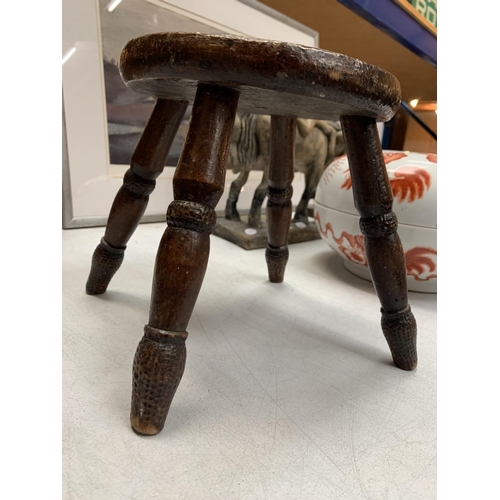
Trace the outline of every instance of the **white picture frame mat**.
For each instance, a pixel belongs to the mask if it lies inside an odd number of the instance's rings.
[[[113,200],[122,183],[123,176],[129,165],[109,165],[107,120],[98,0],[63,0],[63,57],[75,46],[76,50],[63,66],[63,101],[65,113],[65,127],[68,163],[65,174],[69,178],[64,185],[69,186],[69,194],[63,192],[65,204],[65,227],[73,227],[105,224]],[[308,45],[317,45],[317,34],[295,23],[291,26],[251,7],[254,1],[220,0],[209,2],[194,0],[145,0],[227,31],[257,38],[280,39]],[[156,189],[152,194],[143,220],[164,220],[166,210],[173,197],[171,182],[175,167],[167,167],[157,181]],[[263,172],[253,171],[237,204],[243,212],[250,207],[254,191],[260,182]],[[226,178],[225,192],[216,210],[220,213],[224,210],[228,190],[231,183],[237,176],[228,170]],[[293,203],[297,204],[304,188],[303,174],[297,174],[294,183],[294,193]],[[242,31],[246,25],[246,32]]]

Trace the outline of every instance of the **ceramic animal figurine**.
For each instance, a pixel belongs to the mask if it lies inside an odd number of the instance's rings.
[[[237,208],[237,202],[242,188],[248,180],[249,172],[261,162],[263,167],[263,174],[261,182],[255,191],[248,219],[248,226],[254,228],[261,228],[261,206],[267,194],[269,165],[270,161],[269,153],[270,125],[271,121],[269,116],[249,114],[237,114],[233,130],[227,167],[240,175],[232,182],[226,205],[225,214],[226,219],[233,220],[241,220]],[[340,124],[335,122],[307,119],[297,119],[297,129],[295,147],[295,170],[304,173],[306,185],[300,202],[295,213],[294,222],[303,222],[309,224],[307,209],[309,200],[314,198],[319,181],[326,165],[345,152],[345,147],[341,130]]]

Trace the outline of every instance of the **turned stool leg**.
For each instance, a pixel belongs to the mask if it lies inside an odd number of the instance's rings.
[[[291,184],[294,176],[294,150],[296,122],[295,117],[271,116],[271,131],[269,179],[267,212],[268,234],[268,244],[266,250],[266,258],[270,282],[279,283],[283,281],[285,269],[289,255],[287,241],[290,226],[292,209],[291,197],[293,192]]]
[[[417,352],[416,347],[417,325],[408,303],[407,294],[405,259],[401,242],[397,233],[397,219],[392,210],[393,196],[386,170],[375,120],[371,118],[355,116],[342,116],[341,120],[350,168],[355,205],[361,216],[360,227],[365,237],[365,247],[367,259],[373,283],[382,306],[382,329],[390,348],[396,366],[405,370],[414,370],[417,365]]]
[[[92,259],[92,266],[86,286],[86,292],[91,295],[101,294],[105,292],[112,278],[122,263],[127,243],[134,232],[146,209],[149,198],[155,187],[155,180],[163,171],[170,148],[185,112],[188,103],[184,101],[173,101],[162,99],[158,99],[142,135],[131,157],[131,167],[125,174],[122,186],[118,192],[111,208],[104,236],[94,252]]]
[[[162,431],[170,405],[183,374],[186,356],[185,340],[188,335],[186,329],[203,281],[209,254],[209,236],[216,222],[215,208],[224,190],[226,162],[239,95],[235,90],[207,85],[199,85],[194,104],[188,133],[173,181],[175,201],[170,204],[167,214],[167,227],[160,243],[155,266],[149,322],[144,331],[144,336],[138,346],[134,361],[131,418],[131,426],[138,434],[153,435]]]

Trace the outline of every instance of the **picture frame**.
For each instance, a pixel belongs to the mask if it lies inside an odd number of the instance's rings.
[[[248,37],[282,40],[310,46],[318,46],[318,33],[255,0],[219,0],[215,2],[191,0],[63,0],[63,60],[62,75],[63,113],[62,122],[63,144],[62,199],[63,203],[62,224],[65,229],[105,225],[113,201],[123,181],[123,175],[130,166],[125,161],[138,139],[147,118],[148,107],[154,104],[137,94],[140,103],[134,101],[135,95],[122,84],[116,65],[117,56],[126,41],[142,34],[164,31],[195,31],[231,33]],[[176,165],[168,164],[159,178],[141,222],[165,221],[166,208],[173,199],[172,180]],[[262,172],[252,171],[238,204],[241,214],[248,212],[255,187],[260,183]],[[229,187],[236,175],[227,170],[225,191],[216,209],[219,215],[223,213]],[[298,203],[304,185],[303,174],[297,174],[294,181],[295,193],[293,203]],[[129,121],[114,123],[113,117],[125,111]]]

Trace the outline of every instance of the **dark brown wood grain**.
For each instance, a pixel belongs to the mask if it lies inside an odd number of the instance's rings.
[[[403,248],[397,232],[397,218],[392,210],[393,196],[386,169],[375,120],[371,118],[351,116],[346,116],[341,119],[349,162],[355,206],[361,216],[360,227],[365,237],[365,250],[373,283],[382,306],[382,328],[392,353],[395,364],[402,369],[411,370],[417,366],[416,339],[416,323],[408,303],[405,260]]]
[[[131,157],[131,166],[124,176],[123,185],[118,192],[112,205],[108,219],[104,237],[96,249],[92,259],[92,265],[86,287],[86,292],[91,295],[101,294],[105,292],[112,278],[122,263],[126,246],[145,211],[149,200],[149,196],[155,188],[155,180],[162,172],[172,144],[188,104],[186,101],[175,101],[163,99],[158,99],[139,141]]]
[[[291,199],[293,191],[291,183],[294,177],[294,163],[296,119],[292,117],[287,117],[272,115],[271,120],[269,184],[268,193],[267,218],[268,230],[268,245],[266,249],[266,259],[270,282],[279,283],[283,281],[285,269],[289,254],[287,242],[291,219],[292,209]]]
[[[352,114],[370,116],[380,121],[388,121],[400,105],[400,89],[398,80],[391,74],[379,68],[344,55],[285,42],[249,39],[232,35],[192,33],[158,33],[139,37],[128,42],[122,52],[119,64],[122,76],[129,87],[139,92],[160,97],[193,100],[198,81],[209,82],[230,86],[240,91],[240,111],[264,114],[335,120],[341,115]]]
[[[134,380],[131,416],[131,425],[136,432],[149,435],[158,433],[163,428],[169,407],[183,373],[186,351],[182,346],[187,335],[187,327],[204,278],[209,254],[209,235],[216,222],[215,208],[224,190],[226,160],[238,101],[238,91],[211,85],[200,85],[194,103],[189,129],[173,182],[175,200],[170,204],[167,214],[168,226],[160,243],[155,267],[149,321],[145,331],[145,336],[138,347],[134,363]],[[152,400],[149,393],[153,384],[159,397]]]

